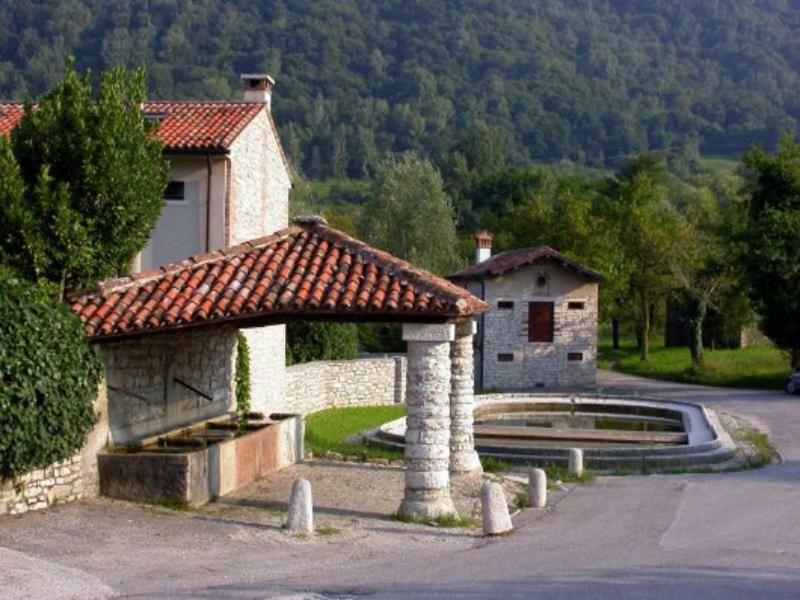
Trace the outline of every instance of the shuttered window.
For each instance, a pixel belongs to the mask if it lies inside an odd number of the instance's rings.
[[[553,342],[554,334],[554,303],[550,302],[530,302],[529,307],[528,336],[529,342],[540,342],[549,343]]]

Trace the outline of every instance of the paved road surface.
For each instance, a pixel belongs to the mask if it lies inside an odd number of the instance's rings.
[[[717,389],[650,381],[613,373],[600,373],[601,386],[701,402],[747,417],[769,432],[785,461],[762,470],[730,474],[602,478],[565,496],[553,511],[525,511],[515,518],[516,534],[492,540],[458,537],[448,540],[434,534],[375,536],[349,544],[316,542],[276,548],[252,545],[256,535],[243,526],[232,533],[230,524],[200,523],[204,529],[187,532],[186,519],[165,516],[157,530],[141,518],[140,509],[118,505],[49,511],[53,516],[28,515],[9,526],[0,521],[0,544],[13,550],[0,555],[0,598],[11,568],[18,576],[22,568],[52,576],[51,563],[61,564],[62,597],[91,597],[85,586],[97,581],[96,597],[108,596],[108,585],[124,598],[346,598],[350,597],[569,598],[800,598],[800,398],[777,393]],[[38,539],[49,530],[52,543]]]

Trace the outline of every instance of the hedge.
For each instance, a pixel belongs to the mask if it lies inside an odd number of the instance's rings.
[[[0,269],[0,415],[0,480],[14,478],[30,471],[73,456],[82,446],[96,419],[93,406],[97,393],[100,374],[100,364],[96,353],[90,346],[81,322],[65,305],[55,303],[46,289],[23,280],[4,269]]]

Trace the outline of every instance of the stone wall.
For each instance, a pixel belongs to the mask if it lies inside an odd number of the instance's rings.
[[[266,110],[260,113],[239,136],[232,145],[230,154],[231,174],[231,193],[228,223],[228,241],[231,245],[273,233],[288,226],[288,206],[291,181],[285,164],[276,131]],[[285,325],[248,329],[243,332],[248,341],[251,358],[251,389],[253,410],[272,412],[281,403],[284,393],[285,361]]]
[[[7,514],[20,514],[33,510],[38,510],[58,503],[69,502],[84,496],[84,486],[82,456],[78,454],[69,459],[29,473],[14,480],[10,480],[0,483],[0,515]]]
[[[234,372],[235,368],[236,329],[224,326],[219,328],[190,330],[107,343],[100,346],[108,392],[107,400],[109,441],[116,444],[123,444],[228,413],[235,408]]]
[[[597,342],[597,284],[590,283],[572,271],[559,266],[549,264],[524,267],[500,277],[485,280],[485,289],[481,290],[480,284],[471,284],[468,289],[480,297],[481,293],[493,309],[479,320],[478,349],[482,345],[483,355],[476,351],[476,384],[483,388],[505,390],[544,387],[582,387],[595,385]],[[529,303],[536,301],[554,302],[554,334],[552,343],[528,342]],[[569,353],[580,353],[580,360],[568,360]],[[569,308],[569,302],[583,303],[581,308]],[[512,308],[501,308],[499,302],[514,303]],[[510,355],[511,360],[499,361],[500,354]],[[538,285],[539,276],[544,276],[546,284]]]
[[[276,410],[280,412],[295,412],[307,414],[334,407],[361,406],[400,403],[404,402],[406,379],[406,360],[404,356],[381,356],[367,357],[354,360],[336,361],[318,361],[290,366],[286,371],[286,392],[284,401]]]

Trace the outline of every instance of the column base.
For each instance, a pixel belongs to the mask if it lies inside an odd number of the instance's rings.
[[[407,517],[420,520],[433,519],[444,516],[456,515],[455,507],[448,493],[439,493],[433,496],[430,492],[424,493],[406,490],[406,496],[401,503],[397,514],[402,517]]]
[[[474,450],[460,454],[455,458],[451,453],[450,473],[454,475],[479,474],[483,472],[482,465],[478,453]]]

